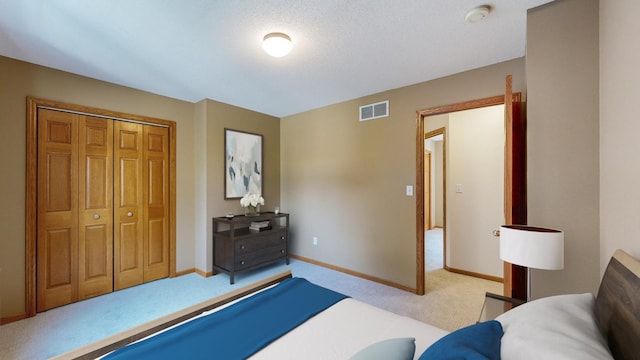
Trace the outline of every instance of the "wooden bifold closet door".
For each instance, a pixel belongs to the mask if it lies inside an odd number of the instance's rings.
[[[38,109],[37,202],[37,311],[41,311],[163,277],[169,276],[168,240],[168,128],[131,123],[48,109]]]
[[[168,173],[168,129],[133,123],[115,122],[115,182],[114,187],[115,195],[115,232],[114,236],[115,258],[115,289],[117,290],[168,276]]]

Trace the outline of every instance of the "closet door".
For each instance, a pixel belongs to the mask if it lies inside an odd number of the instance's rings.
[[[107,293],[113,291],[113,121],[87,116],[79,116],[79,175],[78,179],[79,203],[79,230],[78,234],[79,252],[79,267],[78,271],[79,283],[79,300]]]
[[[169,271],[168,217],[168,199],[169,195],[168,178],[169,171],[168,156],[168,128],[144,125],[143,129],[144,139],[144,166],[143,170],[145,206],[144,229],[144,283],[169,276]]]
[[[78,300],[78,189],[78,123],[76,115],[52,110],[38,109],[38,148],[37,209],[37,311],[42,311],[73,302]]]
[[[143,219],[144,203],[142,182],[143,166],[143,132],[140,124],[115,121],[114,126],[114,276],[114,286],[116,290],[143,283],[143,244],[144,228]]]

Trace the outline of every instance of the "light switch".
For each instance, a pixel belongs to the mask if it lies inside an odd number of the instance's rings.
[[[456,193],[461,193],[463,192],[462,188],[462,184],[456,184]]]
[[[406,188],[406,196],[413,196],[413,186],[411,185],[407,185]]]

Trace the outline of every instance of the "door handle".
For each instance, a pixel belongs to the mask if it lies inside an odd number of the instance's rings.
[[[498,229],[492,231],[493,236],[498,237],[500,237],[500,230]]]
[[[96,213],[96,214],[93,215],[93,219],[96,220],[100,219],[100,215]]]
[[[133,212],[128,212],[127,215],[128,217],[132,217],[133,216]]]

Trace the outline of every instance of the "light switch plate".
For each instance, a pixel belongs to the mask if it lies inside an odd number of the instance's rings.
[[[406,188],[406,196],[413,196],[413,186],[411,185],[407,185]]]

